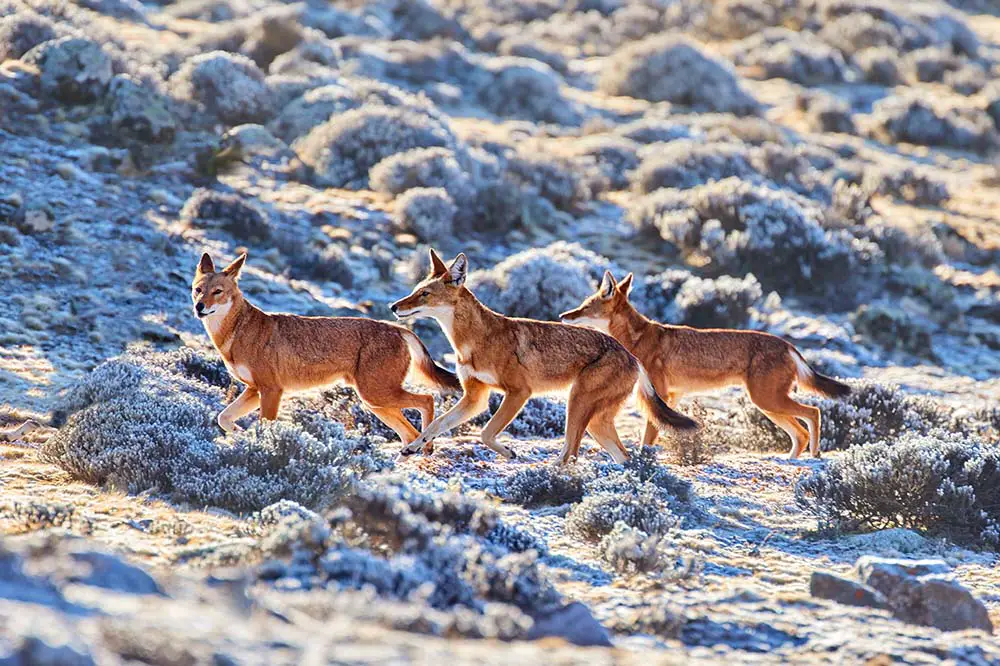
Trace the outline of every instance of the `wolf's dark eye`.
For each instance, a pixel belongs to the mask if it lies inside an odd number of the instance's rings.
[[[202,288],[198,287],[194,289],[195,293],[200,295],[202,292],[203,291]]]
[[[426,298],[427,297],[430,295],[430,291],[429,290],[425,290],[420,293],[420,297]]]
[[[215,289],[214,291],[213,289],[212,295],[220,295],[224,292],[223,291],[222,289]]]

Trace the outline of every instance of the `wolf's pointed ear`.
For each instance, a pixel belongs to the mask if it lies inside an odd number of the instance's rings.
[[[629,272],[625,278],[619,283],[617,288],[618,292],[627,298],[629,295],[632,288],[633,278],[633,273]]]
[[[464,253],[460,253],[452,262],[447,269],[448,275],[448,282],[455,286],[460,286],[464,283],[467,276],[468,266],[468,259]]]
[[[247,254],[243,253],[223,270],[223,273],[235,280],[239,279],[242,268],[247,258]]]
[[[439,277],[448,272],[447,266],[433,248],[428,250],[431,263],[431,269],[430,273],[431,277]]]
[[[613,294],[617,285],[611,271],[605,271],[599,290],[599,295],[605,299],[610,298]]]
[[[196,270],[196,274],[210,274],[215,272],[215,268],[214,263],[211,257],[208,253],[204,253],[201,258],[198,266]]]

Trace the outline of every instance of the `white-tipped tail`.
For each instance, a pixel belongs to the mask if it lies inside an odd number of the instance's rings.
[[[410,376],[421,383],[428,384],[435,387],[454,390],[461,390],[461,383],[456,375],[435,363],[428,350],[416,335],[409,331],[404,331],[402,335],[409,349],[410,355]]]
[[[843,397],[849,395],[851,391],[850,386],[820,373],[811,368],[806,361],[796,349],[790,347],[789,351],[790,357],[795,365],[799,387],[817,394],[832,398]]]
[[[696,421],[672,409],[661,397],[656,390],[644,368],[639,363],[638,397],[638,403],[643,413],[661,428],[670,427],[685,430],[695,429],[699,426]]]
[[[802,356],[794,349],[789,348],[789,354],[796,368],[796,374],[800,383],[804,386],[809,386],[815,373]]]

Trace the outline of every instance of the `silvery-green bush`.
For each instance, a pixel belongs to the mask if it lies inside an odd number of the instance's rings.
[[[653,36],[627,45],[619,50],[606,62],[598,83],[599,88],[607,94],[633,97],[656,102],[665,101],[699,110],[730,112],[739,115],[755,114],[759,109],[759,103],[740,86],[738,79],[728,66],[720,61],[705,55],[695,43],[681,36],[667,34]]]
[[[900,527],[919,530],[960,543],[993,548],[1000,546],[1000,452],[994,447],[947,433],[936,432],[924,435],[907,433],[894,440],[885,440],[852,448],[799,482],[796,488],[797,502],[818,518],[821,527],[845,530],[872,530]]]
[[[228,376],[220,361],[186,348],[165,354],[131,352],[101,364],[70,391],[63,407],[65,422],[44,447],[44,456],[80,480],[133,493],[152,491],[175,501],[198,506],[214,506],[241,513],[253,512],[285,498],[309,507],[322,507],[351,488],[359,478],[390,464],[369,439],[349,436],[343,426],[315,412],[306,411],[291,415],[289,419],[255,425],[235,435],[225,437],[214,421],[223,404]]]

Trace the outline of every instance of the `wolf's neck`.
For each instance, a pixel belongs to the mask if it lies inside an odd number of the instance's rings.
[[[490,319],[502,317],[481,303],[470,291],[465,297],[459,299],[452,311],[445,316],[438,316],[438,320],[456,352],[462,357],[466,356],[467,349],[476,346],[480,338],[496,331],[495,327],[491,327]]]
[[[630,351],[635,349],[639,341],[652,324],[630,304],[626,304],[609,319],[609,333]]]
[[[232,300],[226,312],[220,316],[209,317],[204,320],[205,329],[213,343],[223,356],[227,357],[238,327],[244,319],[253,315],[254,311],[260,312],[247,302],[241,295]]]

